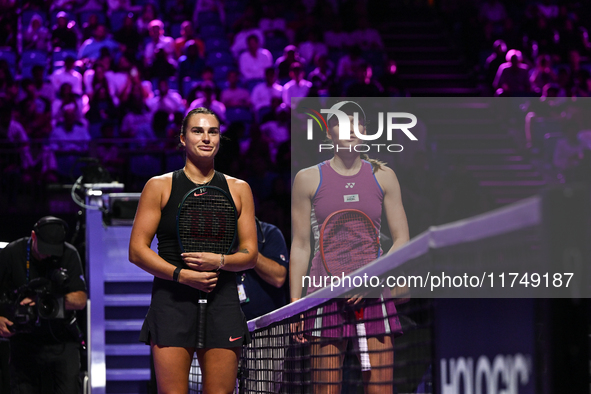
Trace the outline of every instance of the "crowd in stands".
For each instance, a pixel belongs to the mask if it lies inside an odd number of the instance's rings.
[[[73,164],[63,156],[97,155],[115,178],[125,177],[130,165],[126,160],[133,152],[175,151],[182,118],[191,109],[202,106],[212,109],[223,123],[222,128],[234,141],[224,141],[225,149],[233,154],[223,155],[227,161],[220,169],[266,187],[254,188],[258,204],[270,212],[280,209],[276,193],[289,202],[289,113],[293,97],[328,95],[363,94],[363,86],[373,95],[383,95],[383,88],[376,80],[386,68],[381,35],[369,24],[366,12],[347,32],[339,22],[327,27],[321,21],[340,21],[338,3],[250,1],[241,0],[151,1],[134,3],[127,0],[32,0],[21,3],[4,2],[0,11],[0,137],[4,153],[14,147],[12,159],[2,159],[2,171],[6,173],[22,171],[24,181],[41,183],[65,181],[64,176]],[[165,168],[183,162],[162,160]]]
[[[406,95],[394,85],[395,59],[386,58],[383,37],[371,20],[379,15],[364,1],[296,1],[290,2],[231,0],[33,0],[0,3],[0,138],[3,154],[0,164],[7,179],[40,184],[68,181],[74,157],[90,155],[98,157],[115,178],[125,182],[129,191],[139,191],[148,176],[181,167],[183,159],[175,156],[181,120],[189,110],[203,105],[213,110],[223,122],[224,140],[219,169],[262,186],[254,189],[257,206],[270,214],[281,212],[284,232],[289,229],[290,145],[290,112],[300,96],[352,97]],[[576,0],[557,3],[547,0],[520,2],[485,0],[478,2],[441,1],[435,3],[457,33],[469,63],[482,75],[485,96],[587,97],[591,94],[589,25],[591,20],[591,6]],[[149,153],[157,159],[157,164],[137,155]]]
[[[455,21],[457,29],[464,34],[464,48],[476,69],[480,69],[486,95],[504,97],[531,97],[529,108],[525,111],[527,147],[535,154],[541,153],[544,160],[555,169],[562,172],[563,181],[591,180],[591,120],[586,114],[588,110],[587,100],[591,95],[591,42],[588,35],[591,25],[591,3],[577,0],[558,1],[544,0],[521,2],[494,0],[481,1],[478,9],[465,9],[454,16],[453,9],[448,10],[451,19]]]

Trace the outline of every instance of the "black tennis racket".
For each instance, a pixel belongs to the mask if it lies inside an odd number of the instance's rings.
[[[183,252],[205,252],[223,254],[229,254],[232,250],[237,234],[237,214],[235,205],[231,197],[223,190],[214,186],[202,186],[189,191],[184,197],[179,206],[177,214],[177,233],[180,247]],[[205,348],[205,331],[207,300],[206,295],[199,290],[198,313],[198,325],[197,348]]]
[[[379,232],[369,217],[363,211],[352,209],[337,211],[328,216],[323,223],[320,234],[320,248],[322,260],[328,273],[333,276],[347,275],[378,258],[380,253]],[[362,320],[364,316],[364,309],[360,308],[354,311],[362,371],[367,371],[371,369],[368,350],[365,326]]]

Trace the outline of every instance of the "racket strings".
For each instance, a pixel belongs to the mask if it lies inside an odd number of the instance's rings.
[[[331,216],[324,225],[322,246],[323,256],[326,265],[332,275],[348,274],[365,265],[372,261],[378,256],[379,248],[379,241],[377,231],[370,219],[361,212],[351,211],[344,211]]]
[[[235,208],[228,198],[215,190],[209,189],[201,193],[197,191],[186,197],[180,209],[178,225],[179,238],[184,251],[193,252],[228,253],[232,246],[236,229]]]

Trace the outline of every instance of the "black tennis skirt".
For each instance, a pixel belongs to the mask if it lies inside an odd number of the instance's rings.
[[[199,291],[193,288],[176,282],[155,278],[153,283],[152,298],[150,307],[142,327],[139,340],[149,345],[152,342],[161,346],[182,347],[189,348],[196,347],[197,341],[197,331]],[[221,271],[215,290],[207,295],[208,303],[207,312],[205,348],[228,348],[239,347],[251,342],[246,319],[240,307],[234,272]]]

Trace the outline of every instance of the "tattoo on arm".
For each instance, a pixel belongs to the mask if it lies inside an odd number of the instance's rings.
[[[246,249],[242,249],[238,251],[240,253],[249,254],[249,251]]]

